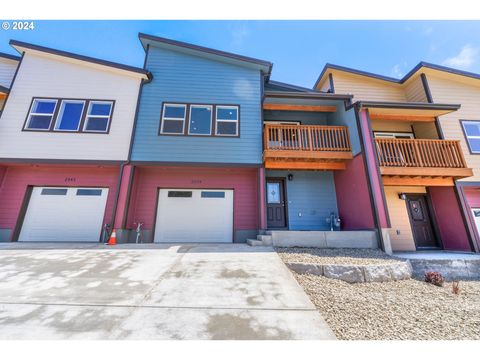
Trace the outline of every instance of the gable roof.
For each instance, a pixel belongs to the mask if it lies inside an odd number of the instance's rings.
[[[337,70],[347,72],[354,74],[377,79],[380,80],[398,84],[402,84],[404,83],[420,70],[423,68],[427,68],[435,70],[476,79],[480,79],[480,74],[465,71],[431,63],[421,61],[401,79],[385,76],[369,72],[351,68],[333,64],[327,63],[324,67],[313,88],[315,89],[329,69],[333,70]]]
[[[0,52],[0,57],[12,60],[19,61],[20,61],[20,57],[15,55],[8,54],[6,53]]]
[[[149,80],[151,78],[151,74],[145,69],[100,59],[64,51],[50,48],[33,44],[28,43],[15,40],[10,40],[9,44],[16,49],[20,53],[24,51],[24,49],[28,49],[55,55],[74,59],[82,61],[96,64],[104,66],[118,69],[146,76]]]
[[[139,33],[138,35],[144,49],[146,49],[147,45],[151,43],[158,47],[178,50],[198,56],[207,57],[211,57],[237,64],[257,68],[267,75],[270,75],[273,64],[267,61],[245,56],[196,45],[190,43],[182,42],[162,37]]]

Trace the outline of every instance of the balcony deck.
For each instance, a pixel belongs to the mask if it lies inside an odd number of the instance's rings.
[[[265,168],[270,169],[326,170],[338,170],[345,169],[345,161],[353,158],[347,126],[339,126],[294,125],[293,125],[265,124],[264,131],[264,155]]]
[[[456,140],[407,139],[377,139],[375,141],[378,161],[384,185],[413,185],[436,186],[453,186],[454,180],[471,176],[473,175],[472,169],[468,168],[460,146],[460,142]]]

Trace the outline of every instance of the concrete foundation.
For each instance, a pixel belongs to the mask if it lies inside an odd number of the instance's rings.
[[[328,248],[367,248],[374,249],[378,248],[378,241],[376,232],[366,230],[364,231],[267,231],[267,234],[272,235],[273,246],[282,247],[305,247]]]

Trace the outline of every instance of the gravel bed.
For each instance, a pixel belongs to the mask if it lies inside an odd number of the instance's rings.
[[[350,284],[343,281],[331,279],[322,276],[300,275],[293,272],[296,279],[304,289],[339,339],[350,340],[433,340],[480,339],[480,281],[460,281],[460,294],[456,295],[452,293],[452,283],[445,283],[444,287],[439,287],[416,280],[407,280],[382,283],[370,283]]]
[[[371,249],[331,249],[309,248],[303,248],[299,247],[287,248],[276,247],[275,249],[284,262],[289,263],[307,263],[325,265],[366,265],[389,264],[393,264],[399,262],[404,262],[405,260],[392,257],[379,250]]]

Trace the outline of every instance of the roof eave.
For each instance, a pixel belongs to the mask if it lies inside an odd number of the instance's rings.
[[[437,110],[450,110],[454,111],[459,109],[462,106],[459,104],[451,104],[429,103],[408,103],[386,102],[362,101],[358,101],[350,106],[355,106],[359,108],[381,108],[404,109],[414,109]]]
[[[312,98],[321,99],[344,100],[351,100],[353,97],[353,95],[344,94],[326,93],[315,92],[311,91],[302,93],[303,92],[294,92],[276,91],[266,90],[264,94],[266,98],[267,97],[278,98]]]

